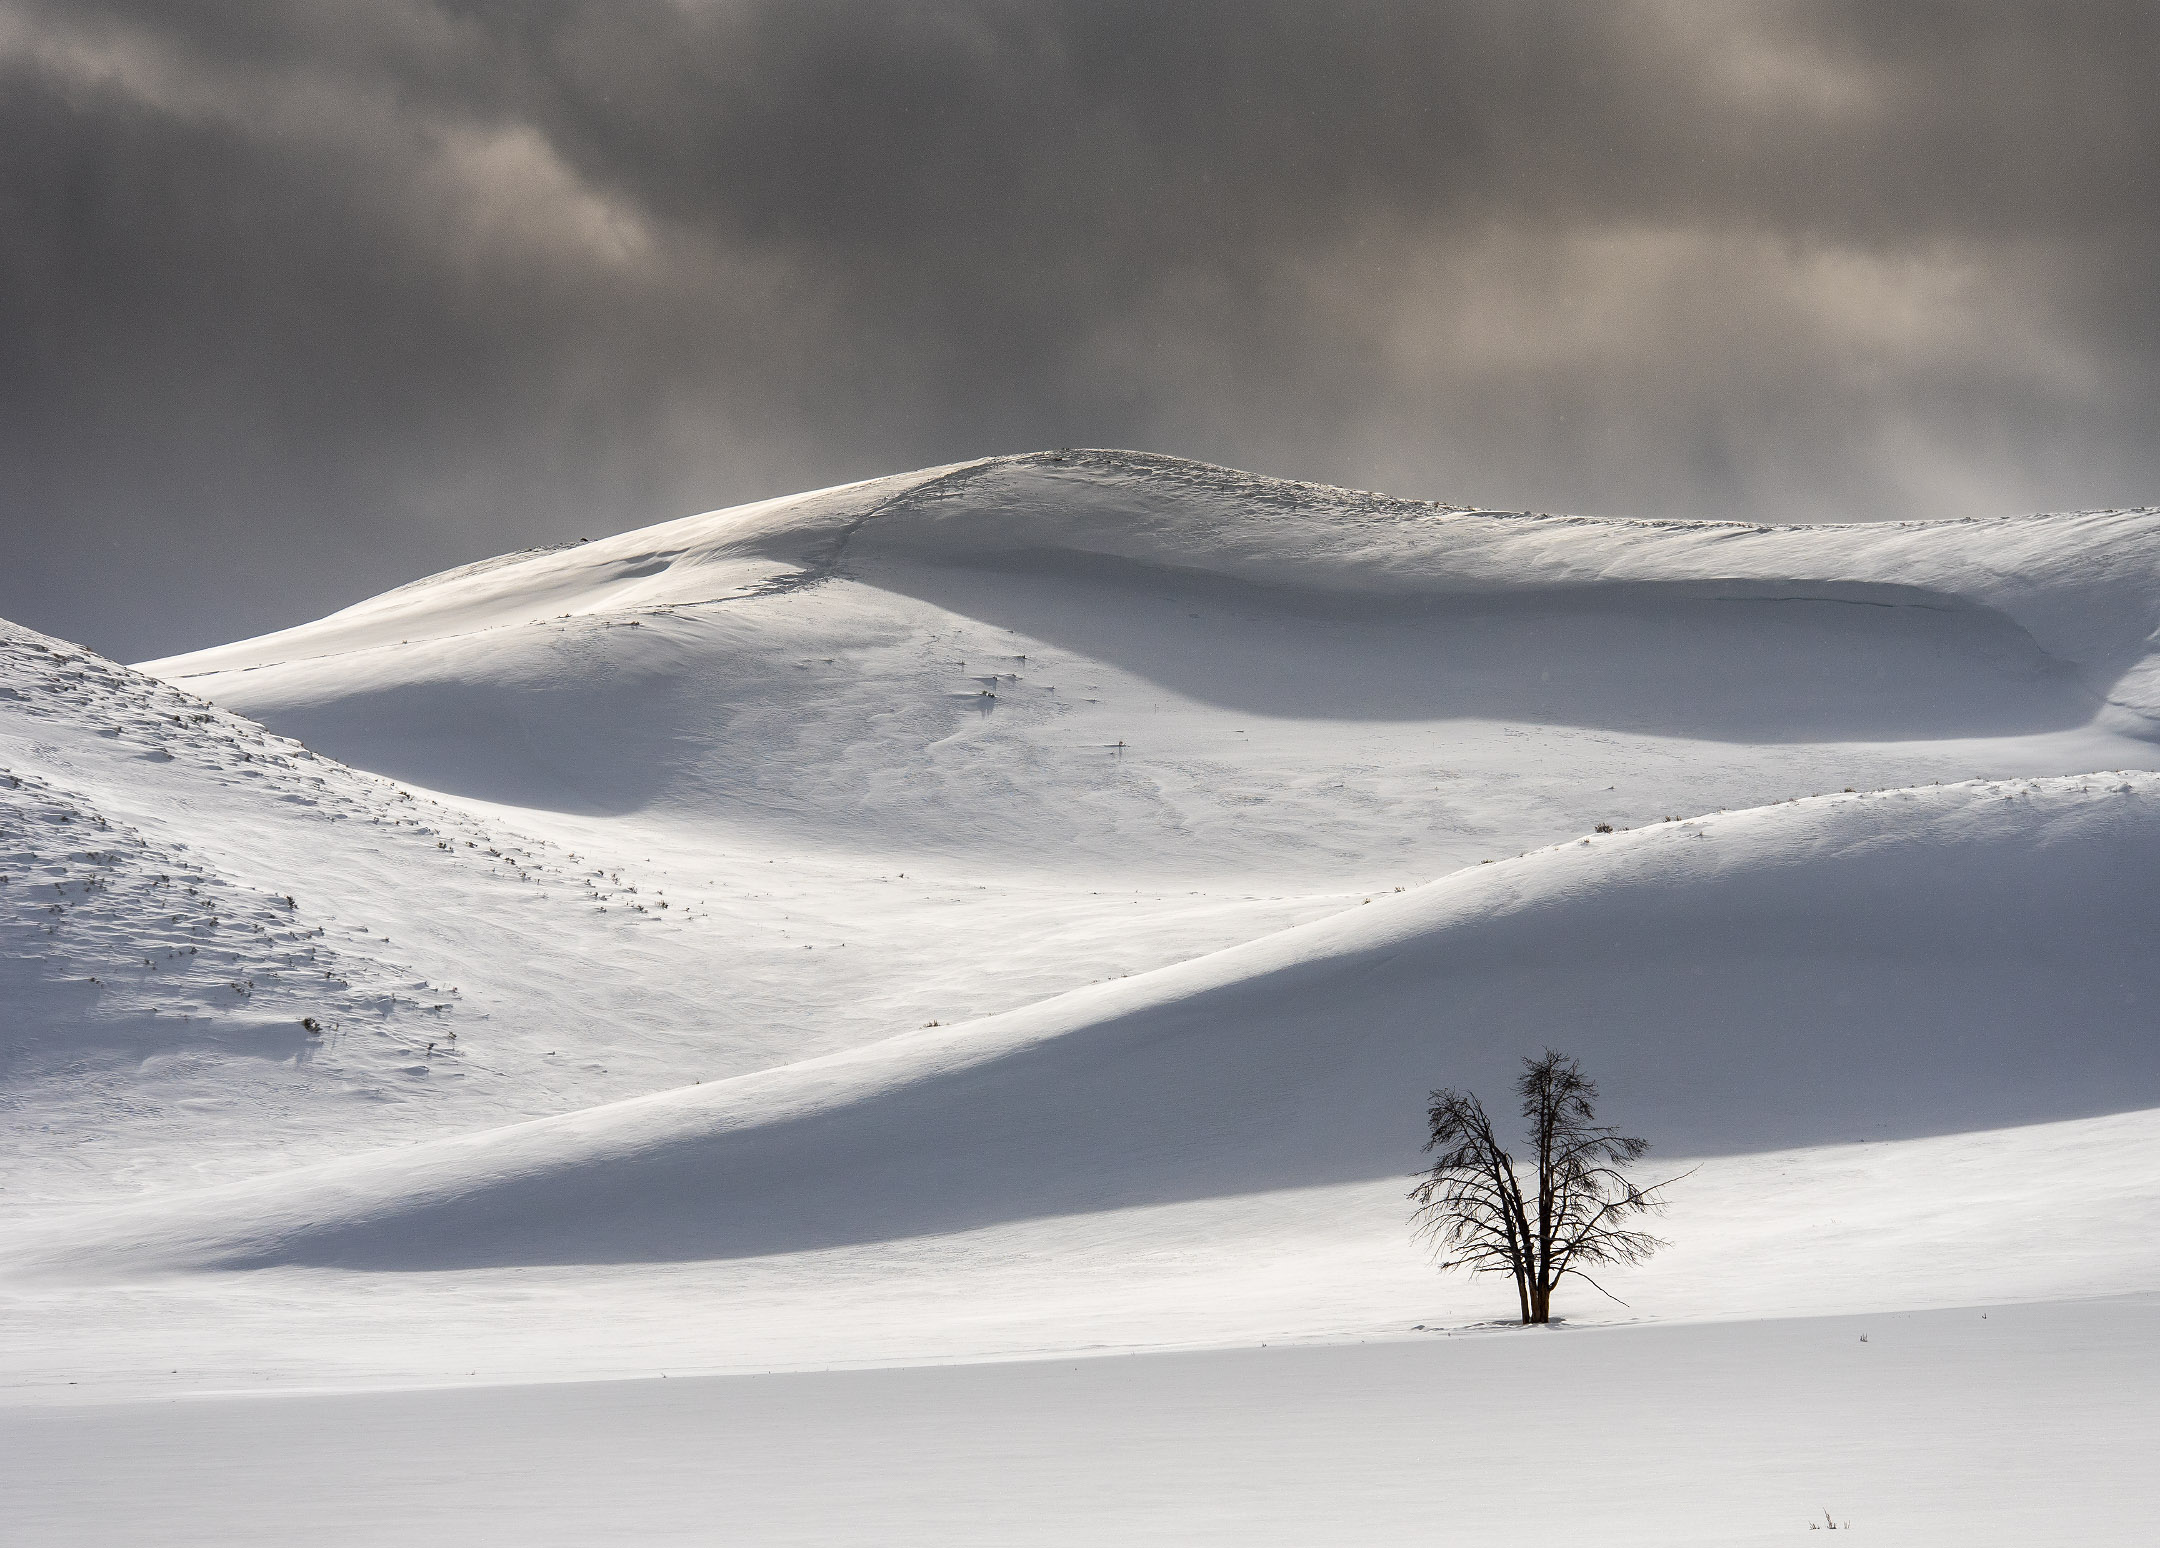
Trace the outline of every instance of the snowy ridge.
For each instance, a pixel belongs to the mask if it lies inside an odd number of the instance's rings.
[[[581,819],[636,819],[693,840],[880,858],[905,871],[931,866],[1172,890],[1199,881],[1335,891],[1408,883],[1608,821],[1755,805],[1794,794],[1996,774],[2059,774],[2148,761],[2154,726],[2144,688],[2160,590],[2160,518],[2146,512],[1871,528],[1763,528],[1480,514],[1268,480],[1132,453],[1069,453],[989,460],[713,514],[431,580],[299,629],[153,665],[155,670],[337,757],[441,793]]]
[[[263,666],[568,618],[735,600],[816,578],[829,569],[837,549],[857,526],[911,488],[952,470],[931,469],[693,516],[593,541],[498,556],[414,581],[300,627],[143,666],[169,679]]]
[[[1677,596],[1997,611],[2105,693],[2126,676],[2124,706],[2160,719],[2147,663],[2160,627],[2160,511],[2144,509],[1967,521],[1797,527],[1493,513],[1261,477],[1171,458],[1126,452],[1072,451],[986,459],[695,516],[578,546],[507,557],[428,578],[297,629],[146,665],[168,678],[251,669],[337,652],[452,638],[479,629],[737,600],[843,573],[874,576],[880,562],[1058,565],[1075,557],[1103,558],[1298,591],[1431,600],[1680,587]]]

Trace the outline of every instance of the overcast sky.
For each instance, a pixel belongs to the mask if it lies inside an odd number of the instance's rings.
[[[2160,5],[2128,4],[1415,3],[1111,0],[502,0],[0,0],[0,613],[131,660],[291,624],[449,563],[803,488],[992,452],[1113,444],[1491,508],[1778,520],[1940,517],[2160,501]]]

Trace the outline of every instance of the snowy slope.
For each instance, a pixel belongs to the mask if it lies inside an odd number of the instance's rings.
[[[549,622],[750,599],[862,574],[881,579],[895,561],[1073,572],[1077,558],[1119,561],[1193,585],[1209,576],[1297,596],[1333,594],[1372,600],[1498,599],[1538,604],[1606,589],[1648,608],[1714,594],[1741,601],[1831,599],[1951,613],[1992,613],[2104,696],[2116,690],[2129,709],[2160,710],[2144,691],[2160,617],[2160,513],[2148,510],[1976,521],[1794,528],[1495,514],[1270,479],[1168,458],[1117,452],[1066,452],[988,459],[687,518],[592,543],[509,556],[416,582],[309,625],[155,664],[161,676],[271,670],[307,660]]]
[[[1166,894],[1068,898],[1061,889],[924,874],[845,856],[829,861],[736,847],[731,855],[670,854],[635,834],[597,854],[346,767],[162,682],[30,631],[0,624],[0,1085],[6,1116],[0,1208],[30,1207],[247,1174],[313,1158],[605,1102],[1024,1002],[1091,979],[1179,959],[1334,903]],[[954,972],[934,944],[992,927],[1029,929],[1031,953]]]
[[[1751,1318],[2136,1294],[2160,1283],[2160,1042],[2155,1036],[2160,708],[2160,514],[2139,511],[1846,529],[1626,522],[1459,511],[1115,452],[991,459],[726,511],[428,578],[307,626],[131,671],[17,630],[5,636],[0,762],[7,769],[5,963],[10,1220],[0,1220],[0,1363],[25,1394],[521,1379],[1386,1337],[1492,1314],[1490,1285],[1437,1280],[1404,1231],[1402,1192],[1429,1086],[1501,1087],[1519,1053],[1550,1041],[1585,1058],[1616,1117],[1695,1173],[1674,1204],[1670,1252],[1615,1286],[1631,1306],[1570,1305],[1580,1320]]]
[[[2160,1042],[2150,1031],[2160,966],[2146,946],[2160,927],[2160,777],[2118,775],[1843,795],[1592,838],[1454,877],[1212,956],[956,1028],[921,1031],[819,1060],[135,1210],[97,1228],[97,1239],[151,1263],[330,1264],[387,1269],[688,1260],[764,1255],[981,1228],[1019,1219],[1396,1178],[1415,1168],[1421,1093],[1440,1081],[1500,1090],[1519,1051],[1553,1042],[1605,1072],[1613,1106],[1680,1156],[1941,1134],[2160,1107]],[[90,1243],[70,1236],[55,1250],[79,1262]]]
[[[1339,890],[1409,882],[1588,829],[1834,790],[1986,775],[2062,773],[2145,763],[2160,707],[2151,675],[2160,593],[2160,516],[2149,512],[1864,528],[1762,528],[1467,513],[1120,453],[1068,453],[992,460],[695,518],[433,578],[302,628],[149,666],[151,670],[346,760],[444,792],[582,817],[634,817],[649,829],[806,849],[1150,886],[1228,877]]]
[[[469,823],[160,683],[28,630],[0,628],[0,1005],[0,1069],[5,1101],[8,1204],[252,1170],[310,1149],[311,1106],[401,1107],[418,1050],[470,1028],[458,990],[420,975],[379,930],[379,916],[336,907],[351,891],[349,867],[386,856],[451,865],[442,835],[475,831]]]

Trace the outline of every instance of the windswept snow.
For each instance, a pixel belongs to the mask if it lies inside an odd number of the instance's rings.
[[[1430,506],[1125,453],[1061,452],[938,468],[464,567],[281,633],[131,670],[10,625],[0,629],[0,1089],[8,1120],[0,1226],[0,1357],[15,1402],[306,1386],[518,1382],[1430,1337],[1506,1310],[1490,1283],[1438,1279],[1404,1231],[1425,1091],[1443,1083],[1500,1095],[1520,1053],[1551,1043],[1583,1057],[1615,1117],[1689,1175],[1665,1224],[1670,1251],[1565,1308],[1581,1324],[1820,1318],[2160,1293],[2160,888],[2160,512],[1831,528],[1589,520]]]

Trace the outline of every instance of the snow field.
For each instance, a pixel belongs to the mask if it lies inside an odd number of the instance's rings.
[[[436,1481],[355,1531],[574,1541],[613,1500],[654,1541],[714,1528],[718,1506],[667,1459],[719,1447],[743,1540],[1409,1540],[1431,1525],[1403,1436],[1528,1487],[1541,1433],[1520,1394],[1547,1347],[1585,1347],[1597,1400],[1629,1427],[1558,1518],[1617,1541],[1770,1541],[1826,1503],[1901,1541],[2132,1541],[2152,1502],[2125,1480],[2160,1268],[2160,1041],[2153,1036],[2160,865],[2160,516],[2143,511],[1845,529],[1623,522],[1458,511],[1115,452],[969,463],[705,516],[435,576],[301,628],[132,671],[10,626],[0,639],[0,1087],[9,1141],[0,1213],[0,1422],[37,1433],[42,1481],[8,1500],[51,1541],[95,1540],[159,1507],[202,1540],[336,1535],[334,1500],[371,1466]],[[1428,1338],[1507,1310],[1493,1283],[1439,1279],[1406,1236],[1404,1194],[1429,1086],[1501,1091],[1519,1054],[1550,1042],[1582,1057],[1620,1121],[1681,1170],[1662,1256],[1564,1304],[1578,1344]],[[277,1492],[292,1520],[237,1522],[197,1441],[260,1423],[353,1425],[349,1454]],[[1829,1363],[1853,1312],[1928,1331],[1904,1365]],[[80,1445],[150,1481],[129,1500],[92,1500],[54,1417],[87,1400]],[[171,1404],[190,1395],[449,1385],[473,1392]],[[1100,1396],[1065,1413],[1058,1355],[1156,1352],[1083,1363]],[[2031,1337],[1999,1361],[1975,1310],[2015,1304]],[[468,1425],[488,1429],[472,1471],[413,1460]],[[613,1478],[667,1477],[636,1509],[566,1456],[578,1446]],[[754,1382],[741,1373],[950,1364]],[[875,1455],[837,1487],[816,1457]],[[927,1418],[871,1438],[886,1403]]]
[[[26,1548],[99,1541],[544,1544],[639,1543],[1141,1544],[1480,1543],[1515,1538],[1731,1548],[1802,1541],[1827,1518],[1869,1540],[1938,1548],[2066,1541],[2125,1548],[2149,1542],[2154,1496],[2156,1302],[2140,1300],[1734,1324],[1468,1336],[1397,1342],[771,1376],[98,1405],[0,1412],[0,1445],[45,1485],[10,1521]]]

